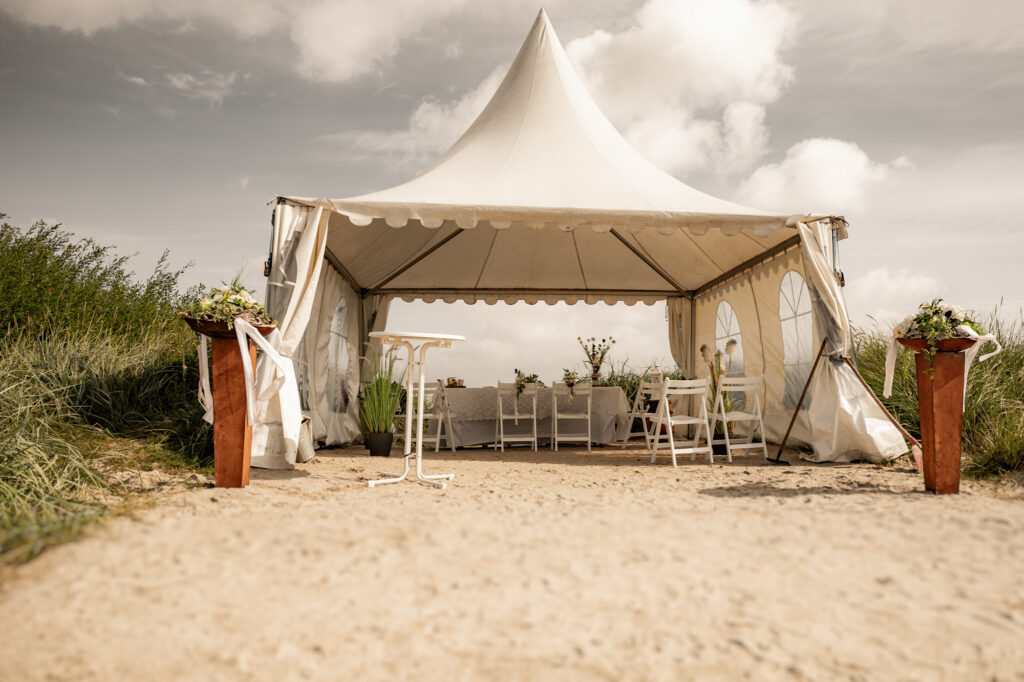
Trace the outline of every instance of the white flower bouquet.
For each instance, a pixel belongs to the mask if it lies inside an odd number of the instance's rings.
[[[237,278],[221,288],[212,288],[207,296],[197,301],[179,313],[180,317],[187,320],[191,319],[200,324],[225,323],[228,329],[233,329],[234,319],[242,319],[257,327],[271,326],[277,324],[268,313],[263,304],[254,299],[251,291],[244,288]]]

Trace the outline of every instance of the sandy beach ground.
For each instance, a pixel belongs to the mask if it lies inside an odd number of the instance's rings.
[[[963,495],[938,498],[924,493],[920,477],[911,468],[862,465],[767,467],[755,457],[730,464],[650,465],[643,451],[606,449],[443,453],[429,457],[430,471],[457,473],[448,491],[410,483],[367,489],[366,480],[400,464],[400,458],[372,460],[361,447],[328,451],[292,472],[255,471],[249,489],[195,488],[166,493],[152,509],[96,527],[84,540],[57,548],[7,573],[0,589],[0,680],[456,680],[904,679],[909,680],[1024,679],[1024,501],[1018,488],[965,481]]]

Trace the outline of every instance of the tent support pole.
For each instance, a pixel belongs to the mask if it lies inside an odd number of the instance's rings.
[[[694,292],[695,296],[699,296],[738,275],[800,244],[800,236],[796,235],[787,239],[773,247],[746,261],[699,287]]]
[[[358,294],[363,295],[365,289],[361,287],[352,275],[334,255],[329,250],[325,249],[324,256],[327,261]]]
[[[670,276],[661,268],[651,260],[632,244],[619,234],[617,230],[613,228],[609,231],[613,236],[661,277],[675,288],[679,293],[691,298],[693,297],[693,293],[687,290]]]
[[[397,270],[372,289],[380,289],[407,271],[454,238],[465,231],[458,227],[455,231],[443,238],[434,245]]]
[[[765,461],[775,465],[789,465],[789,462],[781,460],[781,456],[797,419],[815,373],[826,348],[827,338],[822,343],[797,404],[790,422],[774,459],[769,458]]]
[[[696,336],[696,309],[697,301],[696,297],[690,297],[690,304],[689,346],[689,367],[688,369],[691,379],[696,379],[696,359],[697,349],[695,348]]]

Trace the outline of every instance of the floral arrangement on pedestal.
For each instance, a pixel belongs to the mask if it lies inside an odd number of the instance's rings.
[[[222,323],[231,331],[235,319],[243,319],[256,327],[276,325],[274,319],[268,314],[264,305],[253,298],[252,292],[244,287],[237,277],[230,283],[224,283],[223,288],[212,288],[207,296],[195,302],[179,313],[181,319],[192,320],[199,324]]]
[[[595,337],[591,337],[585,340],[580,337],[576,337],[586,356],[586,363],[590,368],[593,385],[597,385],[600,378],[600,370],[611,347],[616,341],[610,336],[599,341]]]
[[[895,326],[893,333],[893,338],[920,338],[926,341],[927,345],[922,351],[930,357],[934,357],[937,343],[946,339],[957,338],[973,338],[984,335],[985,331],[979,323],[972,319],[964,308],[956,305],[943,304],[942,299],[935,299],[928,303],[922,303],[915,314],[907,317]]]

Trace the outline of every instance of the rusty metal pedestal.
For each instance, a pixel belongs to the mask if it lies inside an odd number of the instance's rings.
[[[248,416],[243,358],[235,330],[228,330],[226,323],[198,322],[192,318],[182,317],[193,330],[212,339],[212,358],[211,379],[214,408],[214,462],[216,487],[246,487],[249,482],[252,434],[252,426],[249,422]],[[255,366],[257,351],[254,343],[248,339],[248,350],[251,362]],[[267,335],[274,327],[258,326],[259,333]]]
[[[212,363],[211,378],[214,408],[214,439],[215,487],[246,487],[249,482],[252,428],[248,420],[245,380],[242,363],[243,359],[237,338],[232,335],[231,339],[214,337],[212,343]],[[250,339],[247,346],[254,366],[256,358],[256,346]]]
[[[939,494],[955,494],[959,492],[964,391],[965,350],[975,343],[975,339],[963,338],[946,339],[936,342],[934,355],[925,354],[928,344],[925,339],[901,338],[898,342],[915,352],[924,479],[926,490]]]

